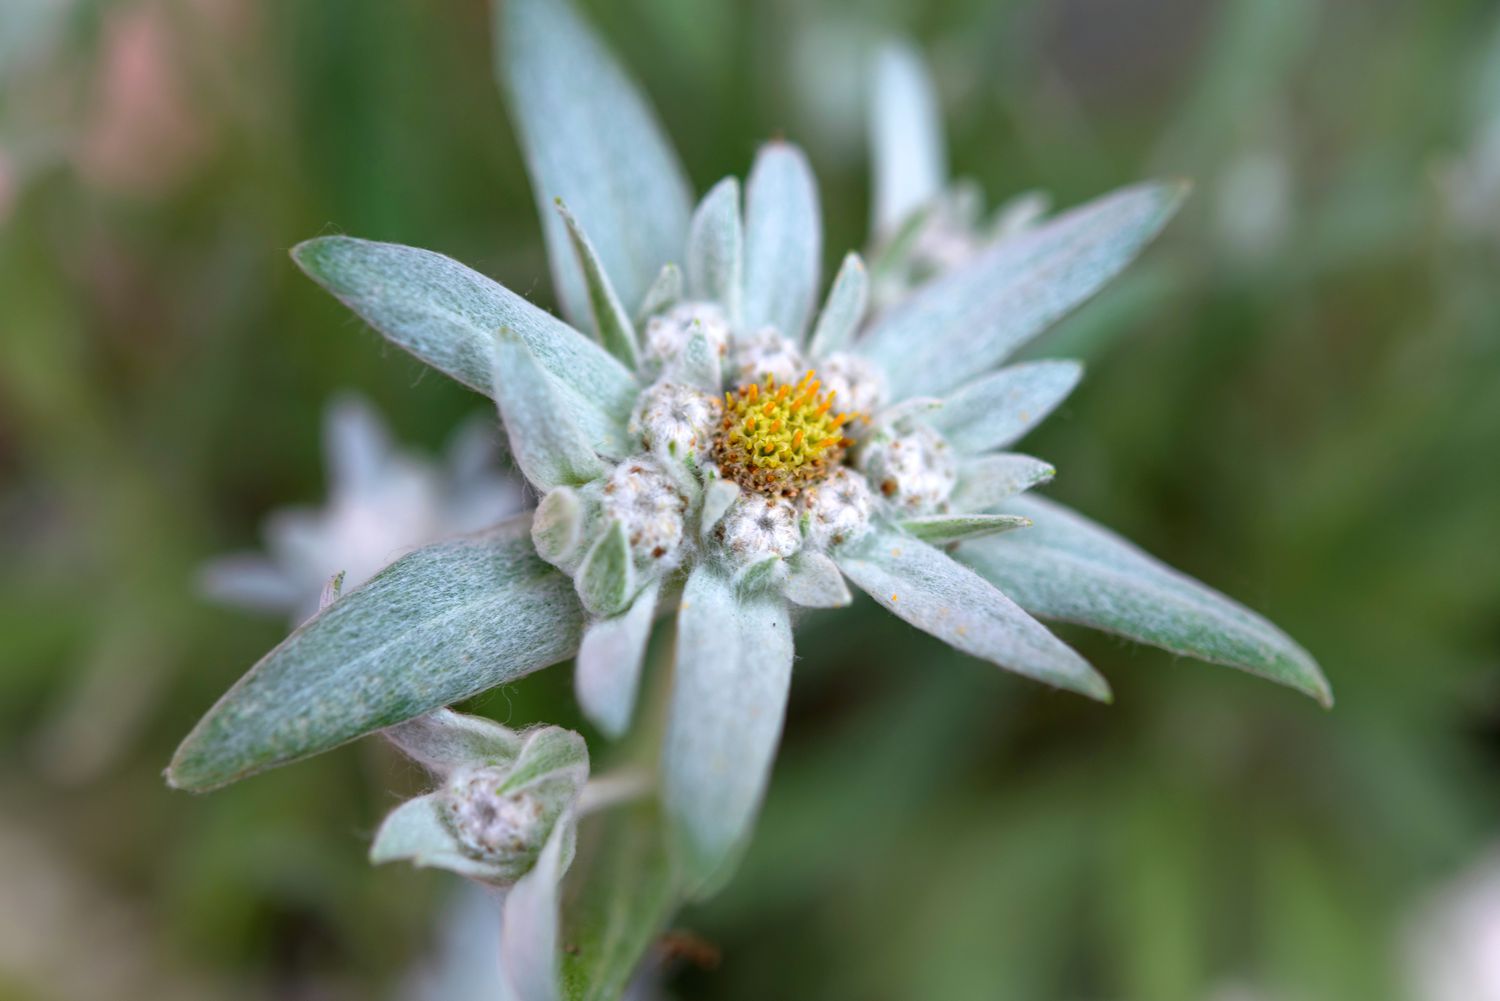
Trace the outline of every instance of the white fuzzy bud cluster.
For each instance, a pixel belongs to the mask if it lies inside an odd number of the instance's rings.
[[[802,509],[807,519],[807,541],[813,548],[826,549],[857,539],[867,531],[874,505],[873,493],[864,476],[846,467],[841,467],[833,472],[826,480],[806,489],[800,499]]]
[[[844,352],[835,352],[817,361],[817,373],[825,390],[833,392],[836,409],[840,411],[853,411],[868,415],[874,412],[883,401],[885,394],[884,378],[873,363],[857,355]]]
[[[683,460],[690,454],[703,457],[708,454],[722,411],[721,399],[690,387],[663,378],[641,394],[630,424],[631,432],[639,435],[644,445],[656,454]]]
[[[733,350],[731,371],[736,385],[762,382],[767,375],[773,375],[780,384],[795,384],[806,370],[802,357],[796,346],[773,327],[768,326],[736,339]]]
[[[705,338],[711,352],[721,358],[727,353],[730,336],[729,324],[722,310],[717,304],[705,302],[685,302],[649,319],[645,328],[645,354],[650,367],[656,371],[671,371],[682,357],[693,337],[701,333]]]
[[[611,472],[602,489],[601,510],[605,518],[621,521],[637,564],[667,570],[676,565],[680,556],[687,500],[656,458],[650,455],[641,455],[621,463]]]
[[[452,778],[446,788],[445,803],[447,818],[454,834],[466,853],[484,861],[510,861],[532,855],[539,851],[547,833],[547,812],[541,800],[526,790],[509,793],[499,791],[510,774],[507,768],[489,767],[459,772]]]
[[[716,532],[725,552],[736,567],[745,568],[774,557],[787,558],[800,548],[802,542],[797,510],[790,501],[777,497],[770,498],[756,493],[743,493],[727,511]]]
[[[957,481],[957,464],[951,448],[938,432],[920,424],[908,433],[877,435],[861,449],[859,465],[870,481],[888,501],[908,514],[925,514],[940,510],[951,494]]]

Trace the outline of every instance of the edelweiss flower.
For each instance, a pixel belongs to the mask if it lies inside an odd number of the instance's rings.
[[[455,261],[427,251],[343,237],[313,239],[293,251],[302,268],[397,345],[496,401],[517,464],[542,497],[534,516],[414,552],[323,612],[261,661],[185,740],[168,775],[175,784],[206,789],[418,715],[577,654],[576,686],[583,710],[607,735],[623,733],[631,720],[646,642],[658,611],[676,609],[676,653],[659,782],[678,887],[699,894],[725,875],[753,820],[779,739],[792,669],[795,608],[847,605],[846,577],[894,614],[969,654],[1062,688],[1107,700],[1106,681],[1022,607],[1262,673],[1327,699],[1327,686],[1310,658],[1270,624],[1057,507],[1017,498],[1053,475],[1048,463],[1007,450],[1072,390],[1080,371],[1071,361],[1006,364],[1012,353],[1116,275],[1169,218],[1182,194],[1174,185],[1129,187],[985,248],[868,320],[870,278],[858,255],[847,254],[818,310],[822,251],[816,182],[802,153],[785,142],[763,146],[745,184],[722,180],[693,208],[680,166],[646,105],[615,62],[561,0],[511,0],[502,11],[501,67],[545,222],[550,259],[566,323]],[[1031,540],[1007,550],[981,547],[1008,539]],[[1002,588],[952,557],[962,553]]]
[[[275,511],[265,520],[264,533],[268,554],[242,553],[217,558],[203,568],[201,583],[206,594],[219,601],[253,610],[287,614],[295,626],[317,612],[332,578],[341,575],[340,588],[351,591],[400,556],[443,537],[481,529],[523,508],[520,483],[496,469],[490,428],[467,423],[453,436],[442,467],[394,448],[386,428],[369,403],[351,393],[329,404],[324,420],[324,456],[330,482],[328,503],[321,509],[292,508]]]
[[[939,108],[933,84],[920,55],[906,43],[891,43],[882,48],[875,59],[869,114],[872,173],[871,235],[874,304],[878,312],[926,281],[969,262],[991,245],[1032,229],[1049,211],[1050,200],[1044,192],[1025,191],[1004,202],[985,219],[983,191],[972,180],[950,180]]]

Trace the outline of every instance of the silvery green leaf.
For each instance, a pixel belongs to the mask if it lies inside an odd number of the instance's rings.
[[[576,580],[577,591],[585,607],[595,615],[610,616],[617,614],[626,607],[635,589],[635,570],[626,531],[621,521],[613,520],[591,548],[579,570]]]
[[[530,545],[528,519],[521,516],[485,532],[432,545],[405,556],[292,633],[225,694],[182,742],[166,774],[171,785],[200,792],[334,747],[365,734],[461,700],[572,656],[582,632],[582,615],[568,579],[536,557]]]
[[[568,400],[589,440],[604,454],[622,458],[633,445],[622,432],[639,389],[633,375],[598,344],[493,281],[440,254],[413,248],[343,237],[325,237],[306,241],[293,249],[292,256],[302,269],[393,343],[473,389],[492,397],[494,333],[504,326],[521,338],[543,368],[565,389]]]
[[[661,267],[681,254],[691,207],[691,194],[683,169],[647,102],[634,83],[566,0],[505,0],[497,17],[497,72],[521,141],[544,228],[555,284],[566,315],[581,324],[589,317],[587,290],[562,222],[549,208],[554,198],[562,198],[589,232],[605,269],[626,306],[637,305]]]
[[[573,855],[576,838],[576,824],[571,816],[565,815],[558,820],[534,867],[514,885],[505,898],[500,946],[501,984],[500,996],[507,1001],[554,1001],[561,997],[559,978],[560,956],[558,939],[560,883]]]
[[[691,335],[676,368],[675,374],[685,383],[712,395],[718,395],[723,387],[721,360],[718,352],[711,348],[705,334],[700,330]]]
[[[951,446],[962,452],[979,453],[1005,447],[1018,440],[1048,416],[1076,386],[1082,374],[1082,366],[1074,361],[1048,360],[1012,365],[968,383],[948,396],[941,411],[931,417],[928,423],[946,438]]]
[[[789,560],[790,571],[783,589],[784,596],[789,600],[804,607],[819,608],[843,607],[851,603],[852,597],[842,575],[834,561],[825,554],[811,550],[802,550]]]
[[[963,461],[960,466],[958,483],[950,500],[952,509],[963,512],[982,512],[1033,487],[1050,481],[1057,472],[1050,463],[1020,453],[997,453]]]
[[[831,353],[845,350],[853,340],[868,304],[869,277],[863,261],[858,254],[850,252],[845,257],[816,323],[810,343],[809,354],[815,358],[821,358]]]
[[[644,323],[647,318],[666,310],[682,301],[684,281],[681,270],[676,264],[668,263],[662,267],[656,278],[648,289],[636,314],[637,323]]]
[[[610,738],[618,739],[627,731],[634,708],[647,641],[651,633],[659,591],[659,582],[653,580],[640,591],[627,611],[614,617],[594,621],[586,629],[576,661],[575,685],[578,702],[585,716]]]
[[[579,733],[556,726],[543,726],[522,734],[522,744],[500,791],[507,794],[538,786],[543,783],[553,784],[560,788],[565,798],[554,805],[561,807],[570,806],[576,799],[589,774],[589,759],[586,742]]]
[[[689,576],[681,600],[674,676],[662,759],[664,804],[671,819],[684,876],[693,892],[704,893],[729,874],[731,858],[748,834],[766,786],[780,734],[789,687],[793,652],[789,613],[781,597],[764,592],[742,597],[722,571],[700,563]]]
[[[1029,496],[1006,503],[1006,510],[1032,518],[1035,526],[1023,532],[967,544],[959,548],[959,556],[1014,597],[1023,607],[1042,617],[1077,623],[1210,662],[1239,668],[1300,690],[1327,706],[1332,704],[1331,689],[1312,657],[1274,625],[1220,593],[1163,564],[1125,540],[1063,506]]]
[[[1031,522],[1026,517],[1000,514],[960,514],[956,515],[935,515],[907,519],[898,523],[902,530],[922,541],[936,545],[941,545],[996,534],[1030,526]]]
[[[1093,294],[1124,268],[1175,212],[1187,189],[1181,184],[1144,184],[1118,191],[1063,214],[1021,236],[994,245],[970,261],[927,283],[906,299],[891,307],[861,342],[861,352],[885,369],[895,398],[918,394],[943,394],[1002,363],[1008,355]]]
[[[440,868],[486,882],[501,884],[513,881],[516,877],[515,869],[476,859],[465,852],[443,815],[443,801],[441,793],[432,793],[407,800],[386,816],[376,834],[369,853],[370,862],[377,865],[403,860],[420,867]]]
[[[819,283],[821,252],[821,218],[814,176],[800,148],[776,140],[761,147],[747,181],[746,202],[743,331],[752,332],[771,325],[797,345],[802,342]]]
[[[881,528],[836,552],[835,559],[845,575],[898,617],[962,651],[1028,677],[1104,701],[1111,699],[1108,684],[1086,661],[982,577],[933,547],[901,533]]]
[[[599,258],[596,250],[584,230],[562,200],[558,199],[556,205],[564,223],[582,273],[591,316],[601,344],[628,368],[635,369],[638,363],[639,348],[634,327]]]
[[[582,484],[605,474],[609,470],[589,442],[588,431],[553,378],[544,370],[523,340],[507,328],[501,328],[495,335],[493,383],[499,412],[517,465],[532,484],[545,491],[561,486]]]
[[[741,493],[738,484],[727,480],[715,479],[705,488],[700,516],[700,533],[706,539]]]
[[[441,708],[387,728],[383,733],[405,754],[435,773],[444,774],[455,767],[467,764],[509,765],[514,762],[524,742],[515,732],[488,719]]]
[[[743,275],[744,239],[738,180],[727,177],[714,186],[702,200],[695,212],[690,226],[685,263],[688,294],[695,299],[717,302],[723,307],[732,324],[737,324],[740,316]]]
[[[583,540],[584,506],[577,492],[571,488],[563,486],[548,491],[542,498],[533,514],[531,526],[531,539],[538,555],[553,565],[566,566],[579,556]]]
[[[919,54],[907,44],[892,44],[885,46],[876,58],[870,118],[872,175],[872,232],[879,238],[889,237],[913,212],[937,198],[946,183],[947,169],[941,121],[933,85]]]
[[[678,901],[659,805],[648,799],[632,805],[619,806],[584,820],[577,857],[569,872],[562,907],[562,995],[572,1001],[614,1001],[621,997],[644,957],[665,928]]]

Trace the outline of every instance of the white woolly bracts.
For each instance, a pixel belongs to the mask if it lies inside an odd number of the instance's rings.
[[[673,479],[653,455],[641,455],[620,463],[609,475],[602,488],[600,504],[603,518],[617,520],[623,525],[636,563],[642,567],[653,566],[667,571],[678,563],[684,534],[684,519],[688,503]]]
[[[683,302],[652,318],[645,324],[644,341],[646,363],[655,372],[670,372],[682,358],[694,336],[702,333],[712,354],[722,357],[727,353],[730,337],[730,327],[724,312],[719,305],[709,302]]]
[[[957,464],[951,448],[937,432],[926,426],[920,425],[899,434],[878,434],[861,449],[859,466],[871,483],[890,503],[907,514],[926,514],[941,510],[957,483]]]
[[[863,475],[844,466],[833,472],[825,481],[805,490],[798,500],[805,519],[806,543],[816,549],[826,549],[853,541],[863,535],[868,529],[874,506],[874,497],[869,484]]]
[[[454,834],[465,853],[484,861],[519,861],[540,851],[548,829],[547,812],[541,800],[526,790],[508,793],[500,792],[510,773],[508,768],[487,767],[462,771],[454,775],[445,789],[444,798],[445,813]]]

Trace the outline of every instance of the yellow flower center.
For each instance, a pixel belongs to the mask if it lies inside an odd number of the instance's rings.
[[[841,428],[860,414],[833,412],[834,391],[823,392],[814,372],[810,369],[796,385],[780,384],[769,374],[762,383],[749,383],[725,394],[724,416],[715,443],[715,457],[723,476],[745,489],[766,495],[796,496],[801,489],[824,478],[837,465],[851,441]]]

